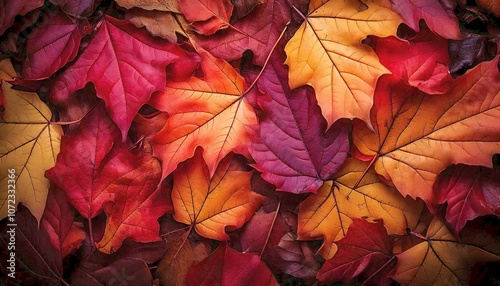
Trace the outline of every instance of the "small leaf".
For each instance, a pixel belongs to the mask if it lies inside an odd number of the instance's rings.
[[[233,156],[228,156],[220,163],[212,179],[199,149],[193,158],[180,164],[174,172],[174,186],[172,192],[172,197],[175,213],[174,217],[176,221],[193,226],[197,233],[205,237],[218,240],[229,240],[225,230],[227,226],[233,229],[239,228],[250,219],[263,200],[262,196],[251,191],[250,180],[252,173],[243,170],[236,160],[232,163]]]

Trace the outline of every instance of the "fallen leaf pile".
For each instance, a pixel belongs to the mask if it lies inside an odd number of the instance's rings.
[[[4,0],[0,6],[0,231],[2,285],[314,285],[332,283],[378,285],[443,285],[496,284],[500,279],[495,269],[500,262],[500,32],[500,7],[496,1],[421,0]]]

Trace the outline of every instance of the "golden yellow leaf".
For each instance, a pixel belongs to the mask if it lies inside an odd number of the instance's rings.
[[[305,21],[285,47],[287,55],[286,63],[289,67],[289,81],[291,88],[309,84],[315,89],[317,98],[323,114],[328,122],[328,127],[339,118],[360,118],[370,126],[369,114],[373,103],[373,94],[378,77],[384,74],[390,73],[379,61],[374,51],[360,42],[369,35],[376,35],[380,37],[395,35],[398,25],[403,21],[396,13],[379,5],[381,1],[367,1],[365,6],[360,0],[314,0],[310,2],[309,11]]]
[[[470,268],[476,263],[482,261],[498,261],[500,258],[497,254],[499,250],[499,246],[498,239],[493,242],[496,246],[496,253],[474,241],[457,241],[447,228],[441,219],[435,218],[431,223],[429,227],[425,238],[422,242],[398,255],[398,264],[396,272],[392,278],[404,285],[469,285]],[[484,236],[481,240],[485,240]]]
[[[49,188],[49,180],[44,177],[45,171],[55,165],[55,161],[60,148],[60,139],[63,132],[60,126],[49,124],[52,115],[50,109],[41,101],[36,93],[17,91],[11,88],[10,84],[4,81],[10,79],[13,69],[10,63],[3,62],[0,66],[7,67],[0,72],[1,90],[4,96],[5,109],[0,118],[0,163],[2,167],[0,184],[4,186],[0,191],[0,219],[6,218],[13,196],[9,197],[8,187],[9,181],[6,169],[15,169],[16,176],[15,189],[15,205],[21,202],[30,209],[31,213],[40,221],[44,210]]]
[[[423,205],[411,199],[402,197],[399,192],[383,183],[373,169],[368,170],[365,175],[364,173],[369,164],[351,157],[345,163],[341,170],[335,175],[334,180],[325,182],[316,195],[312,194],[300,204],[298,218],[298,238],[308,240],[320,237],[324,238],[324,243],[319,252],[326,259],[331,258],[337,249],[332,248],[332,244],[343,237],[354,218],[368,217],[375,218],[382,218],[389,234],[404,234],[407,227],[412,228],[417,224]]]
[[[252,172],[244,171],[236,161],[232,163],[233,156],[229,155],[220,162],[214,175],[211,179],[208,167],[204,161],[199,148],[193,158],[179,164],[173,174],[174,178],[174,184],[172,192],[172,199],[175,213],[174,219],[179,222],[193,226],[197,233],[207,238],[219,240],[228,240],[229,236],[225,233],[226,227],[239,228],[252,217],[264,198],[251,190],[250,180]]]

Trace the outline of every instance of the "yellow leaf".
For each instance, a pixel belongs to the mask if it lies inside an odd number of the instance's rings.
[[[174,173],[174,186],[172,192],[172,199],[175,212],[174,219],[179,222],[193,226],[197,233],[207,238],[219,240],[228,240],[229,236],[225,232],[226,227],[238,228],[251,218],[263,200],[262,196],[251,191],[250,179],[253,172],[243,171],[239,164],[231,164],[233,156],[229,155],[220,162],[214,176],[210,177],[209,170],[198,148],[193,158],[185,162],[180,163]]]
[[[360,42],[369,35],[376,35],[380,37],[395,35],[398,26],[402,21],[399,15],[386,8],[380,6],[380,1],[367,1],[365,6],[360,0],[334,0],[328,1],[314,0],[310,2],[309,11],[305,21],[286,46],[287,59],[285,63],[289,66],[289,81],[291,88],[307,84],[315,89],[317,98],[323,114],[328,122],[328,128],[339,118],[360,118],[371,126],[369,118],[370,110],[373,104],[373,97],[375,86],[379,76],[390,73],[379,61],[374,51]]]
[[[0,164],[2,168],[0,185],[4,187],[0,191],[0,220],[7,216],[12,197],[8,197],[8,182],[7,169],[16,169],[15,205],[21,202],[30,209],[31,213],[40,221],[44,210],[49,187],[49,180],[44,177],[45,171],[55,165],[55,161],[60,148],[60,139],[63,132],[60,126],[49,124],[52,115],[50,109],[41,101],[36,93],[18,91],[11,89],[11,85],[3,80],[10,80],[13,69],[10,63],[1,62],[0,66],[8,68],[0,71],[1,88],[5,102],[5,109],[0,118]]]
[[[435,218],[431,223],[424,241],[398,255],[398,264],[396,272],[392,278],[404,285],[465,285],[469,284],[470,269],[475,263],[482,261],[498,261],[500,258],[488,249],[474,241],[470,242],[466,241],[459,242],[455,238],[449,231],[444,224],[442,220]],[[499,246],[498,239],[492,243],[495,243],[497,252]],[[481,239],[485,240],[484,235]],[[488,240],[487,244],[491,244]]]
[[[325,182],[316,195],[312,194],[300,204],[298,218],[298,232],[299,238],[308,240],[320,237],[324,238],[324,243],[319,252],[326,259],[332,258],[336,249],[331,244],[343,237],[354,218],[368,217],[375,218],[382,218],[389,234],[404,234],[407,228],[413,228],[417,224],[423,205],[412,200],[401,196],[397,190],[388,186],[381,181],[376,173],[371,169],[363,174],[369,164],[350,157],[339,172],[335,175],[334,180]]]

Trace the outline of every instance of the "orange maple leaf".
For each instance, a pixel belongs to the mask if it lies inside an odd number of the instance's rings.
[[[251,218],[256,210],[260,205],[264,198],[260,195],[251,191],[250,179],[253,172],[244,171],[237,161],[232,162],[233,156],[229,155],[221,161],[212,180],[207,166],[203,160],[199,149],[193,158],[180,164],[174,172],[174,184],[172,192],[172,199],[175,212],[174,219],[179,222],[190,225],[201,235],[208,238],[219,240],[226,240],[230,238],[225,231],[225,227],[238,228]]]
[[[404,198],[394,189],[383,183],[372,169],[365,171],[369,164],[351,157],[345,162],[343,167],[334,177],[334,181],[326,181],[316,194],[312,194],[300,204],[298,216],[298,238],[307,240],[322,237],[325,241],[319,252],[325,259],[329,259],[335,254],[336,250],[333,243],[344,237],[354,218],[368,217],[375,218],[382,218],[390,234],[404,234],[407,228],[412,228],[417,224],[423,205],[408,198]]]
[[[461,163],[471,165],[492,166],[491,157],[500,150],[500,126],[498,122],[500,115],[500,76],[497,66],[498,56],[495,60],[481,64],[454,82],[452,90],[447,94],[436,96],[429,95],[392,80],[390,76],[384,76],[377,88],[374,108],[372,112],[372,121],[376,134],[361,124],[355,124],[353,135],[354,144],[362,154],[373,157],[376,172],[391,181],[404,196],[409,195],[414,198],[420,197],[429,204],[436,203],[432,188],[438,174],[449,165]]]
[[[164,90],[153,95],[149,103],[152,106],[162,111],[166,111],[170,116],[162,130],[150,138],[155,154],[162,162],[162,178],[166,177],[176,168],[177,164],[193,156],[197,145],[204,148],[203,157],[208,166],[211,175],[213,175],[219,161],[231,151],[248,156],[248,146],[250,139],[246,126],[258,124],[254,111],[243,96],[246,89],[246,83],[239,73],[226,62],[216,58],[200,48],[201,65],[204,75],[204,79],[192,77],[182,82],[169,82]]]
[[[380,1],[370,1],[366,5],[357,0],[332,1],[312,0],[309,6],[309,12],[303,24],[284,48],[288,56],[285,64],[289,65],[289,82],[292,89],[306,84],[310,85],[315,89],[317,98],[323,114],[327,120],[329,128],[338,118],[360,118],[370,125],[369,115],[373,102],[374,89],[379,76],[390,73],[379,61],[374,51],[366,45],[361,44],[362,40],[369,35],[376,35],[380,37],[395,36],[397,27],[403,20],[394,12],[381,6]]]
[[[470,268],[478,262],[487,261],[496,261],[500,260],[498,253],[499,246],[498,239],[492,239],[486,235],[474,235],[475,240],[463,239],[461,242],[457,241],[447,228],[442,220],[438,218],[434,218],[427,231],[426,237],[421,237],[424,241],[397,255],[398,261],[396,272],[391,278],[404,285],[469,285]]]

